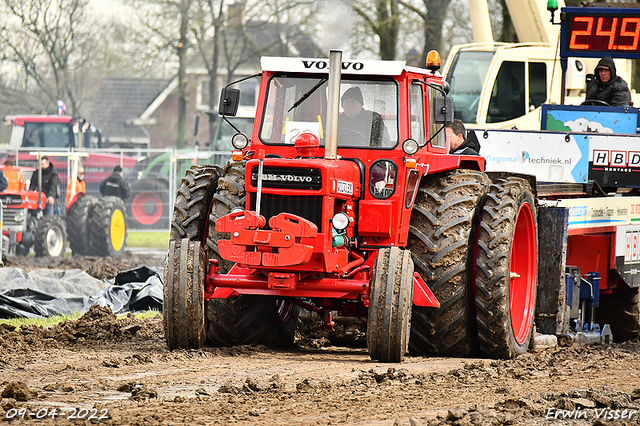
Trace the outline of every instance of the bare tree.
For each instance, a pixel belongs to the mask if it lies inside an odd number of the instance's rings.
[[[136,0],[134,3],[139,10],[138,18],[143,28],[137,37],[138,46],[146,46],[146,52],[141,55],[162,56],[177,64],[178,95],[176,147],[184,148],[186,144],[187,112],[187,86],[186,71],[189,52],[193,46],[190,38],[190,22],[194,0]]]
[[[374,0],[374,10],[370,12],[371,1],[367,1],[353,2],[352,8],[370,30],[377,36],[378,40],[379,55],[382,60],[392,60],[396,59],[396,51],[400,26],[400,19],[399,0]]]
[[[3,58],[6,64],[13,65],[11,74],[13,80],[3,91],[4,99],[20,98],[27,103],[25,107],[35,112],[51,112],[56,110],[58,100],[63,100],[74,114],[79,114],[83,101],[86,100],[85,87],[91,77],[91,73],[85,72],[87,63],[94,56],[95,45],[91,22],[85,12],[88,0],[4,0],[1,5],[0,17],[3,21],[0,31],[0,42],[4,48]]]
[[[191,29],[200,61],[207,72],[209,83],[208,96],[210,109],[214,109],[214,103],[218,96],[220,76],[226,76],[224,81],[228,83],[234,80],[237,72],[242,68],[246,68],[243,72],[249,71],[257,65],[261,56],[268,55],[290,56],[293,52],[291,46],[300,34],[301,29],[313,14],[314,3],[306,0],[286,1],[276,0],[266,3],[258,1],[247,2],[218,0],[195,0]],[[211,144],[214,140],[216,114],[209,113],[209,140]]]

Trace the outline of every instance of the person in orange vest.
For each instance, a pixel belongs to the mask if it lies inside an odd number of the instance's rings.
[[[4,163],[4,174],[6,178],[8,185],[6,188],[7,191],[19,191],[27,188],[26,187],[22,173],[19,169],[14,169],[14,161],[11,159],[6,159]]]
[[[75,193],[73,190],[73,180],[70,180],[67,187],[66,196],[66,205],[69,206],[69,202],[75,195],[79,193],[86,194],[86,183],[84,179],[85,169],[81,166],[78,167],[77,179],[75,183]]]

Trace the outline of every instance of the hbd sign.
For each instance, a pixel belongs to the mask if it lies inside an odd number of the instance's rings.
[[[593,150],[593,166],[606,167],[613,167],[624,168],[628,167],[635,168],[640,168],[640,151],[607,150]]]

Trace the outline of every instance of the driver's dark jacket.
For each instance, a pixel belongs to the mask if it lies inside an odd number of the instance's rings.
[[[363,109],[357,116],[350,117],[343,113],[339,114],[339,129],[350,129],[370,139],[370,146],[377,147],[382,146],[385,130],[384,120],[380,114],[376,112]]]
[[[470,139],[466,139],[458,148],[450,152],[450,154],[459,155],[474,155],[479,156],[480,144]]]
[[[631,95],[627,84],[621,77],[616,75],[616,68],[612,58],[606,54],[599,62],[594,73],[587,75],[587,79],[586,100],[599,100],[607,103],[612,106],[626,106],[631,105]],[[597,68],[602,66],[607,67],[611,70],[611,80],[606,84],[601,81],[597,71]]]
[[[51,162],[46,169],[42,169],[42,190],[44,194],[48,197],[52,197],[57,200],[58,196],[58,186],[60,182],[57,174],[54,170],[54,166]],[[29,186],[29,190],[38,190],[38,174],[37,169],[33,174]]]

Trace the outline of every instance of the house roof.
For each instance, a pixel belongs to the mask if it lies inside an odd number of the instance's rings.
[[[102,81],[98,94],[89,115],[89,119],[95,126],[99,128],[104,137],[112,140],[129,141],[149,138],[137,125],[132,124],[133,120],[139,119],[156,98],[166,89],[170,79],[147,79],[120,77],[106,77]]]

